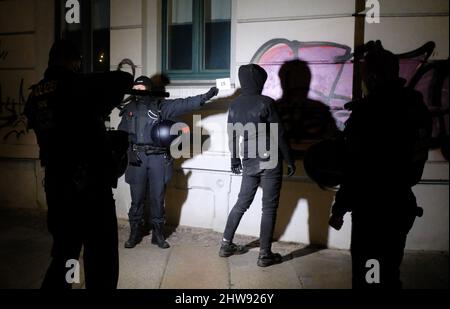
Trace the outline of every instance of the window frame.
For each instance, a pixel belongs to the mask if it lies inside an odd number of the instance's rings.
[[[204,0],[193,0],[193,10],[192,15],[193,19],[192,30],[192,70],[171,70],[168,68],[169,62],[169,50],[168,46],[169,42],[168,37],[168,0],[162,0],[162,72],[172,79],[175,80],[212,80],[220,78],[226,78],[230,76],[231,60],[231,18],[230,21],[230,67],[227,69],[217,70],[219,69],[205,69],[205,39]]]
[[[80,4],[80,20],[82,24],[82,46],[80,47],[80,51],[83,56],[81,71],[84,73],[94,73],[94,63],[93,47],[94,47],[93,41],[94,31],[92,23],[93,1],[89,0],[79,0]],[[64,6],[63,0],[54,0],[55,4],[54,9],[55,9],[54,14],[55,22],[54,37],[55,41],[65,38],[64,36],[61,13]],[[111,61],[110,57],[111,51],[111,44],[109,44],[108,54],[109,70],[111,67]],[[111,18],[111,1],[107,2],[107,13]],[[110,29],[110,18],[107,18],[108,23],[107,28]],[[109,42],[111,39],[111,34],[109,30]]]

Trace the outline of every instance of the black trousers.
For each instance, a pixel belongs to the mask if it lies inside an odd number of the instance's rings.
[[[153,224],[165,224],[165,212],[164,205],[166,186],[171,179],[173,174],[173,160],[165,154],[153,155],[146,155],[140,152],[139,156],[143,163],[139,167],[130,165],[126,172],[126,182],[130,185],[131,199],[131,206],[128,215],[131,224],[141,222],[144,218],[144,206],[146,195],[149,199],[151,220]]]
[[[71,260],[79,260],[82,246],[86,289],[116,289],[118,280],[119,268],[117,224],[115,206],[112,190],[107,179],[96,178],[91,180],[89,185],[82,189],[75,185],[72,177],[59,170],[46,168],[45,186],[48,209],[48,228],[53,238],[52,254],[52,260],[42,284],[42,288],[59,289],[69,289],[72,285],[65,279],[72,265],[66,264]]]
[[[256,193],[259,186],[261,186],[263,191],[262,204],[262,214],[260,230],[260,250],[271,250],[272,240],[276,219],[282,181],[282,164],[279,164],[275,169],[267,170],[259,170],[259,166],[251,167],[244,167],[242,182],[237,202],[234,206],[229,215],[223,237],[226,241],[232,241],[242,217],[249,208],[254,199]]]
[[[386,199],[379,199],[378,197],[371,202],[366,202],[370,199],[370,195],[367,195],[365,204],[360,204],[365,208],[360,207],[352,211],[352,226],[351,245],[353,284],[354,289],[380,288],[397,289],[401,288],[402,284],[400,278],[400,268],[403,258],[407,235],[413,225],[416,215],[416,205],[415,198],[412,191],[401,196],[399,196],[394,193],[386,195],[380,194]],[[370,283],[373,279],[373,265],[369,262],[374,260],[378,263],[379,269],[379,283]]]

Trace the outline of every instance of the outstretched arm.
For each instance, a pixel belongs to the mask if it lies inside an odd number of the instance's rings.
[[[201,108],[206,102],[218,94],[218,90],[216,87],[212,87],[207,93],[192,97],[185,98],[179,99],[168,100],[164,100],[161,109],[162,117],[166,119],[174,118]]]

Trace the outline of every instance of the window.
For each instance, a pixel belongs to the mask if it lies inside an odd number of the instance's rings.
[[[78,47],[83,56],[82,70],[84,73],[108,71],[110,68],[110,62],[109,58],[110,52],[110,33],[109,29],[110,9],[110,0],[77,0],[80,4],[80,23],[66,23],[66,14],[68,10],[66,7],[66,0],[56,0],[56,39],[66,39],[70,41]]]
[[[206,80],[229,76],[230,68],[231,14],[231,0],[163,0],[163,72],[173,79],[201,79]]]

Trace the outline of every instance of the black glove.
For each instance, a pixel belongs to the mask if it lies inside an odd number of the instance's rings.
[[[218,95],[219,91],[219,89],[215,87],[212,87],[208,92],[203,95],[203,97],[205,100],[205,101],[209,100],[214,97]]]
[[[231,172],[232,170],[233,174],[240,175],[242,172],[242,164],[240,159],[236,158],[232,158],[231,161]]]
[[[336,230],[338,230],[339,231],[342,227],[344,223],[344,217],[340,215],[334,214],[333,213],[329,219],[329,225]]]
[[[292,177],[295,174],[296,170],[296,166],[294,165],[288,165],[288,177]]]

